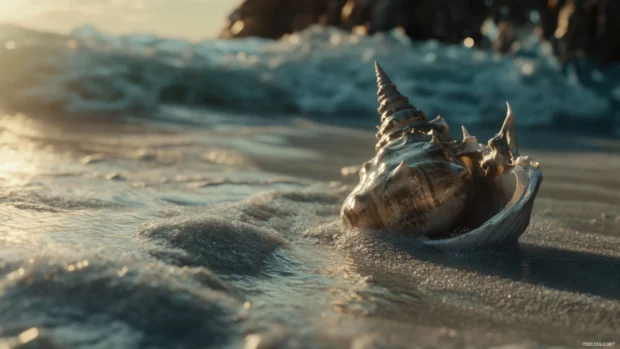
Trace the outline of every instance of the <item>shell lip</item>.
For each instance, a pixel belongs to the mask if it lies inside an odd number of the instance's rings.
[[[515,244],[528,227],[534,201],[542,180],[542,172],[538,163],[526,156],[519,156],[514,126],[515,120],[509,104],[504,122],[499,132],[485,144],[478,143],[478,139],[462,127],[463,140],[459,142],[451,138],[447,122],[440,116],[428,122],[425,113],[413,106],[390,79],[380,65],[375,61],[378,90],[379,112],[381,116],[381,124],[376,135],[377,140],[374,164],[386,161],[388,157],[401,156],[409,144],[424,143],[422,147],[408,147],[423,150],[422,154],[446,158],[467,168],[473,190],[465,199],[453,205],[446,205],[447,200],[434,205],[443,207],[443,211],[435,212],[434,219],[430,220],[418,209],[410,210],[421,219],[412,221],[406,228],[418,229],[415,234],[420,236],[423,244],[443,249],[466,249],[486,246]],[[389,230],[402,228],[402,221],[407,221],[410,217],[401,215],[410,208],[391,204],[395,196],[404,194],[388,191],[386,195],[378,195],[376,204],[364,206],[363,200],[359,199],[360,205],[351,208],[357,222],[362,217],[367,220],[366,225],[375,225]],[[341,216],[346,225],[364,227],[365,223],[351,222],[346,214],[346,201],[341,210]],[[393,175],[399,177],[405,176],[406,163],[402,162]],[[356,188],[363,188],[368,177],[371,183],[376,179],[365,174]],[[450,194],[446,194],[443,186],[443,198],[453,199]],[[455,228],[441,233],[446,225]],[[428,192],[431,197],[436,191],[431,188]],[[429,150],[435,151],[430,155],[424,152]],[[375,207],[374,211],[370,212],[369,207]]]
[[[530,220],[531,212],[535,198],[543,178],[541,169],[537,162],[527,156],[516,158],[514,167],[505,172],[502,176],[512,176],[517,183],[511,193],[506,188],[502,187],[507,197],[511,197],[506,206],[477,228],[453,237],[435,240],[427,238],[422,238],[422,244],[429,246],[449,250],[455,250],[470,249],[494,245],[503,245],[516,244],[518,239],[525,231]]]

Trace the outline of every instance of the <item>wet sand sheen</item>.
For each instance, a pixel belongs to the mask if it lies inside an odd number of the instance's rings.
[[[541,163],[545,178],[534,209],[531,225],[517,249],[451,253],[428,250],[407,236],[376,233],[341,232],[337,223],[340,204],[357,177],[342,178],[341,167],[361,164],[373,155],[374,132],[322,125],[299,119],[289,124],[203,128],[164,128],[125,123],[81,124],[73,119],[71,128],[51,126],[25,118],[5,118],[0,129],[0,154],[6,159],[23,159],[0,171],[0,215],[10,218],[0,229],[4,254],[1,274],[3,339],[8,340],[31,327],[40,328],[43,339],[80,348],[97,343],[117,343],[117,347],[147,347],[174,343],[181,347],[235,345],[255,342],[324,347],[411,347],[489,347],[515,343],[521,348],[535,347],[535,343],[579,347],[583,341],[618,341],[620,299],[620,182],[615,175],[620,169],[617,141],[594,145],[585,137],[516,131],[521,146]],[[101,306],[91,306],[87,300],[102,290],[115,296],[101,299]],[[147,319],[151,304],[158,304],[157,321]],[[99,335],[85,339],[78,334],[96,328]],[[193,328],[185,321],[201,319],[200,328]],[[125,309],[135,309],[140,316],[124,316]],[[214,334],[205,343],[199,332]],[[176,321],[181,325],[170,328],[165,324]],[[234,257],[238,264],[225,262]]]

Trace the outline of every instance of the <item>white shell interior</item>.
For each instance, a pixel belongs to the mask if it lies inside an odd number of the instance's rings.
[[[491,218],[477,228],[458,236],[450,238],[437,240],[424,239],[423,244],[447,250],[468,249],[486,246],[516,243],[529,224],[530,216],[536,194],[542,180],[542,173],[537,164],[533,162],[527,157],[520,157],[515,162],[515,167],[497,179],[499,187],[504,191],[505,197],[511,198],[505,207]]]

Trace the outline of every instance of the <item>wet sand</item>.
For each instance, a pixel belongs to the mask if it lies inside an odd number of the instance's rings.
[[[530,225],[517,248],[446,253],[425,248],[409,236],[341,231],[338,221],[339,206],[357,178],[342,175],[342,167],[360,165],[374,154],[374,131],[323,125],[299,118],[289,123],[252,123],[228,115],[228,121],[199,127],[102,122],[53,122],[13,117],[1,119],[0,152],[4,162],[0,172],[0,213],[3,217],[0,324],[4,330],[1,341],[10,344],[33,326],[41,333],[35,341],[73,347],[193,347],[197,346],[263,348],[275,347],[381,348],[546,347],[581,347],[583,342],[620,342],[620,176],[620,140],[517,129],[521,154],[531,155],[541,163],[544,177]],[[487,140],[493,131],[471,129],[471,133]]]

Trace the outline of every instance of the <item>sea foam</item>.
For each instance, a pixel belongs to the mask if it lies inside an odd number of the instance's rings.
[[[604,74],[594,68],[587,78],[562,67],[552,54],[549,45],[543,43],[529,44],[511,55],[504,56],[488,51],[438,43],[434,41],[413,42],[397,30],[372,36],[360,36],[335,29],[315,26],[276,41],[253,38],[229,41],[209,40],[196,43],[147,35],[116,36],[105,34],[90,26],[83,27],[66,36],[39,33],[16,27],[2,26],[0,30],[0,40],[15,42],[14,49],[1,51],[0,63],[13,69],[0,77],[1,105],[15,109],[33,109],[66,113],[147,113],[169,104],[237,110],[259,115],[286,114],[375,120],[376,88],[372,62],[378,59],[411,101],[430,115],[442,114],[450,120],[465,124],[501,122],[505,112],[505,101],[510,102],[522,125],[551,125],[579,120],[592,124],[611,124],[616,101],[612,92],[620,80],[620,74],[614,66]]]

